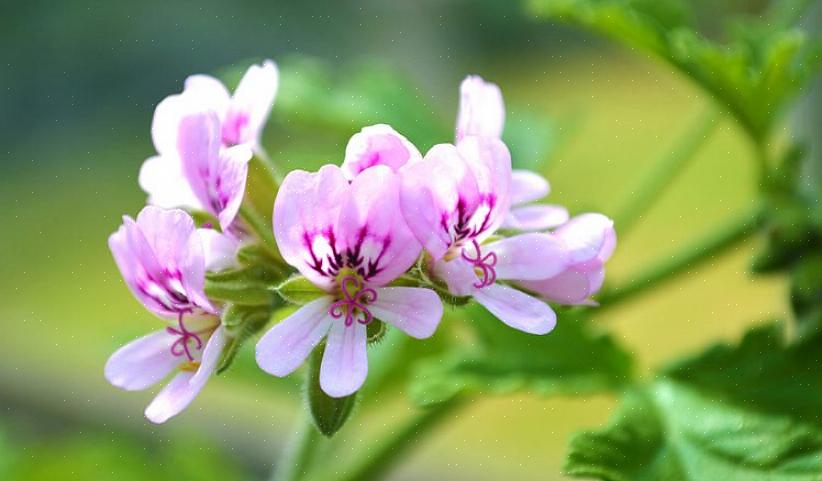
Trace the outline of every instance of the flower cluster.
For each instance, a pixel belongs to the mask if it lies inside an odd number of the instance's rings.
[[[316,294],[261,336],[256,348],[257,365],[274,376],[285,376],[297,370],[315,349],[322,349],[318,385],[330,397],[346,397],[358,391],[367,377],[369,332],[374,323],[386,324],[416,339],[433,336],[443,316],[443,304],[474,300],[507,325],[531,334],[546,334],[554,328],[557,316],[549,304],[588,304],[603,282],[605,264],[616,244],[612,222],[601,214],[584,214],[570,219],[564,207],[535,203],[549,193],[549,183],[536,173],[512,169],[510,152],[501,138],[505,110],[500,88],[472,75],[462,82],[455,140],[432,147],[426,154],[387,124],[367,126],[349,140],[342,165],[326,165],[316,172],[292,171],[280,182],[270,222],[282,268],[314,286]],[[259,240],[237,214],[243,202],[249,161],[254,155],[265,158],[258,139],[277,91],[277,69],[271,61],[250,68],[232,97],[218,80],[203,75],[188,78],[183,93],[169,97],[158,105],[151,130],[158,155],[145,161],[139,183],[149,195],[148,204],[135,221],[128,218],[110,240],[111,249],[130,290],[151,311],[170,325],[115,352],[105,369],[111,384],[128,390],[148,388],[175,370],[179,372],[145,411],[150,420],[161,423],[187,406],[213,372],[232,334],[220,321],[228,306],[204,294],[205,273],[236,267],[238,248]],[[205,213],[215,220],[197,227],[185,209]]]

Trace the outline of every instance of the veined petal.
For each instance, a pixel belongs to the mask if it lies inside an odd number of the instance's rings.
[[[153,277],[162,276],[162,271],[150,246],[134,220],[125,216],[119,229],[109,237],[108,245],[124,280],[134,296],[139,301],[150,311],[160,316],[167,316],[171,315],[167,308],[150,295],[142,288],[141,283],[147,274]]]
[[[183,94],[195,110],[203,111],[210,110],[216,113],[221,122],[225,117],[230,104],[230,95],[228,91],[221,81],[211,76],[202,74],[188,76],[185,82],[185,88]]]
[[[395,172],[407,164],[421,160],[422,156],[416,147],[403,136],[386,124],[378,124],[363,128],[360,132],[354,135],[349,141],[346,148],[345,159],[341,167],[347,178],[352,179],[361,172],[376,165],[385,165]]]
[[[474,269],[473,265],[467,262],[462,257],[448,261],[441,259],[433,262],[431,266],[434,276],[447,284],[449,292],[457,296],[471,296],[477,289],[474,285],[479,281]]]
[[[227,337],[224,329],[221,325],[212,334],[203,350],[200,365],[196,372],[184,371],[177,374],[161,392],[154,399],[145,410],[145,416],[152,422],[158,424],[163,423],[172,417],[177,415],[189,405],[200,392],[216,369],[220,357],[227,341]]]
[[[547,196],[550,192],[550,185],[544,177],[532,171],[520,169],[512,170],[511,177],[511,205],[513,206],[535,201]]]
[[[477,290],[473,298],[500,320],[509,326],[527,333],[543,335],[549,332],[556,326],[556,313],[545,303],[511,287],[495,284]]]
[[[104,371],[106,379],[114,386],[128,391],[143,390],[157,383],[169,374],[182,360],[171,353],[171,346],[177,338],[162,330],[140,338],[127,344],[116,351],[106,363]]]
[[[266,60],[260,65],[251,65],[239,83],[230,102],[227,115],[223,121],[222,137],[227,145],[248,144],[255,148],[258,147],[260,134],[267,120],[276,97],[279,85],[279,72],[276,64],[270,60]]]
[[[326,165],[315,174],[299,170],[293,171],[288,174],[280,187],[275,201],[273,219],[275,237],[283,258],[317,286],[327,289],[332,289],[333,279],[327,272],[331,262],[342,246],[337,244],[339,240],[336,230],[340,212],[349,195],[349,184],[339,167]]]
[[[477,232],[472,237],[478,240],[484,239],[496,230],[502,223],[509,209],[510,200],[511,158],[507,146],[500,139],[471,136],[466,136],[457,145],[457,150],[474,177],[476,183],[480,201],[479,206],[471,217],[470,224],[472,231]]]
[[[434,259],[440,259],[445,254],[452,241],[452,229],[459,217],[475,212],[481,201],[476,181],[454,145],[441,144],[434,147],[428,152],[423,160],[410,165],[404,171],[402,177],[403,183],[400,196],[402,212],[409,227],[419,241]]]
[[[500,279],[545,279],[561,273],[569,264],[569,257],[562,242],[549,234],[531,233],[515,236],[485,245],[482,250],[496,255],[497,261],[494,267],[497,275]]]
[[[460,85],[460,100],[456,131],[457,142],[467,135],[472,135],[496,138],[501,138],[505,117],[505,112],[502,94],[498,86],[485,81],[480,76],[468,76]]]
[[[538,231],[545,230],[559,226],[567,222],[569,218],[569,214],[566,208],[556,205],[533,204],[520,207],[512,207],[501,225],[501,228],[525,231]]]
[[[222,207],[214,194],[215,166],[219,163],[220,137],[220,122],[216,114],[212,111],[201,111],[184,116],[180,121],[177,148],[177,153],[181,161],[182,170],[192,190],[206,210],[217,217],[221,213]]]
[[[368,371],[366,326],[355,321],[351,326],[346,326],[344,322],[339,321],[333,323],[329,332],[320,370],[320,386],[325,393],[332,397],[343,397],[354,393],[361,387],[365,380]]]
[[[356,176],[350,184],[350,194],[341,211],[337,229],[338,235],[342,237],[346,251],[361,259],[360,263],[363,277],[370,286],[379,286],[387,284],[404,273],[416,260],[421,250],[421,246],[407,225],[400,209],[400,175],[385,166],[374,166]]]
[[[289,374],[299,367],[327,333],[332,323],[332,318],[328,312],[333,299],[329,297],[322,297],[305,305],[270,329],[260,340],[256,347],[256,359],[259,366],[265,371],[273,375],[281,377]]]
[[[196,230],[200,238],[203,247],[205,267],[206,271],[215,272],[239,266],[236,255],[240,245],[240,241],[232,235],[225,234],[212,229],[201,228]]]
[[[228,230],[236,217],[244,196],[248,172],[248,164],[253,154],[250,148],[244,145],[238,145],[220,151],[214,170],[213,190],[216,201],[221,207],[218,217],[223,230]]]
[[[586,262],[595,258],[606,260],[612,254],[616,241],[616,236],[613,226],[613,221],[602,214],[590,213],[576,216],[556,230],[554,234],[564,242],[573,262],[578,263]]]
[[[428,338],[433,335],[442,317],[443,311],[442,303],[438,295],[430,289],[409,287],[385,287],[377,289],[377,299],[367,307],[376,318],[401,330],[410,336],[420,339]]]
[[[188,183],[187,179],[183,173],[179,157],[174,155],[151,157],[144,162],[140,171],[138,181],[140,186],[148,195],[148,203],[154,205],[165,208],[180,208],[203,209],[203,205],[194,193]]]

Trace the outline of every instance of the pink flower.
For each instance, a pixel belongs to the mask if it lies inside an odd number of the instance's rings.
[[[405,165],[421,160],[421,155],[417,148],[404,137],[389,126],[384,123],[366,127],[352,137],[347,144],[344,162],[341,167],[346,177],[350,180],[362,171],[377,165],[384,165],[396,172],[400,171]]]
[[[551,234],[560,240],[569,254],[569,265],[557,275],[540,280],[521,281],[518,284],[532,292],[539,294],[543,299],[563,304],[591,304],[590,296],[596,293],[602,285],[605,273],[604,264],[610,257],[616,245],[616,233],[613,227],[613,221],[602,214],[591,213],[577,216]]]
[[[568,211],[562,205],[530,204],[548,195],[550,190],[548,181],[536,173],[526,170],[512,170],[511,199],[511,208],[501,226],[506,229],[529,231],[545,230],[562,224],[569,219]],[[456,138],[458,142],[466,136],[477,136],[501,139],[505,117],[505,109],[501,92],[497,85],[484,81],[480,76],[467,76],[460,85],[460,101],[456,131]]]
[[[282,257],[303,275],[328,294],[308,303],[268,331],[257,344],[257,362],[262,369],[276,376],[285,376],[297,369],[316,346],[326,337],[326,345],[320,369],[320,386],[329,396],[342,397],[357,391],[364,382],[368,369],[366,351],[366,325],[376,318],[416,338],[427,338],[434,333],[443,312],[441,301],[434,291],[421,288],[386,286],[413,265],[422,249],[404,222],[399,205],[400,177],[386,166],[375,166],[361,172],[349,182],[340,167],[327,165],[314,174],[299,170],[289,173],[279,190],[274,207],[274,232]]]
[[[169,323],[168,327],[131,342],[114,353],[105,365],[105,376],[112,385],[127,390],[143,390],[157,383],[173,372],[178,372],[146,409],[145,416],[154,423],[162,423],[182,411],[196,396],[214,371],[226,341],[226,335],[220,323],[219,312],[207,298],[204,292],[206,263],[219,263],[219,258],[211,257],[216,251],[204,251],[201,234],[208,236],[218,243],[212,235],[198,232],[191,217],[182,210],[164,210],[150,205],[142,210],[135,221],[128,217],[124,217],[124,224],[109,238],[109,246],[122,275],[134,295],[148,310]]]
[[[248,162],[252,156],[252,150],[261,153],[259,137],[272,105],[278,85],[278,71],[272,61],[265,61],[262,66],[253,65],[242,79],[233,97],[217,79],[203,75],[190,76],[186,81],[183,93],[167,97],[157,106],[152,126],[152,136],[158,155],[147,159],[141,170],[139,181],[141,186],[149,195],[149,203],[167,208],[178,207],[202,210],[217,217],[223,230],[228,229],[236,216],[244,193]]]

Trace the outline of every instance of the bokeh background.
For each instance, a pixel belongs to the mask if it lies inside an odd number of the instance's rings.
[[[265,146],[282,170],[341,162],[346,139],[382,112],[390,118],[397,105],[363,105],[358,93],[384,88],[383,81],[403,80],[409,103],[423,103],[441,124],[408,126],[408,136],[429,148],[431,132],[442,132],[447,142],[456,112],[458,83],[466,74],[476,73],[501,85],[510,109],[507,135],[518,163],[542,170],[552,182],[551,201],[566,204],[574,214],[594,209],[613,215],[630,199],[637,181],[709,108],[710,100],[697,88],[661,64],[569,27],[531,19],[517,2],[459,0],[302,2],[280,1],[31,1],[0,4],[0,298],[0,480],[264,480],[301,413],[295,384],[269,378],[255,367],[249,349],[228,373],[210,384],[187,412],[162,427],[150,426],[141,413],[153,393],[125,393],[108,386],[101,373],[106,359],[121,343],[155,328],[156,323],[128,293],[107,250],[106,240],[125,214],[136,215],[145,199],[136,182],[141,162],[153,153],[149,128],[154,106],[165,96],[180,90],[187,74],[243,68],[260,57],[278,60],[286,78],[265,137]],[[616,402],[610,397],[538,399],[526,396],[507,396],[474,403],[420,441],[391,479],[558,480],[569,433],[605,423]],[[637,354],[642,372],[716,339],[736,339],[753,321],[789,317],[784,278],[751,275],[748,268],[756,243],[749,243],[596,318]],[[628,281],[646,262],[662,258],[750,208],[756,183],[751,147],[731,119],[721,117],[718,129],[676,180],[620,244],[609,270],[610,283]],[[714,31],[726,12],[758,11],[760,1],[698,2],[705,31]],[[322,73],[330,78],[310,111],[303,111],[299,78],[286,69]],[[327,129],[312,117],[329,112],[343,119]],[[348,90],[331,105],[320,101],[344,83]],[[367,439],[369,428],[354,421],[345,429]],[[397,417],[409,408],[397,402]]]

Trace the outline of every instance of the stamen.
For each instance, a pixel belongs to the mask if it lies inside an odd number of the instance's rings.
[[[377,292],[371,288],[364,288],[364,284],[357,276],[349,275],[342,279],[340,285],[343,298],[330,306],[328,314],[337,319],[345,317],[345,325],[349,326],[353,325],[357,311],[362,312],[362,318],[356,320],[358,323],[366,325],[373,321],[373,314],[367,309],[366,304],[376,301],[377,297]]]
[[[194,357],[191,353],[189,346],[189,340],[193,340],[197,350],[202,349],[203,345],[201,338],[195,333],[187,330],[183,322],[183,313],[181,312],[178,317],[178,322],[179,330],[172,327],[166,327],[167,332],[173,335],[181,336],[171,345],[171,353],[175,356],[180,356],[185,355],[189,361],[194,361]]]
[[[496,272],[494,268],[498,260],[495,253],[491,252],[483,257],[480,246],[475,238],[472,243],[476,251],[476,257],[472,258],[467,254],[464,248],[462,252],[462,258],[472,264],[477,271],[478,278],[481,275],[479,282],[474,284],[474,287],[481,288],[489,286],[495,283],[496,279]]]

